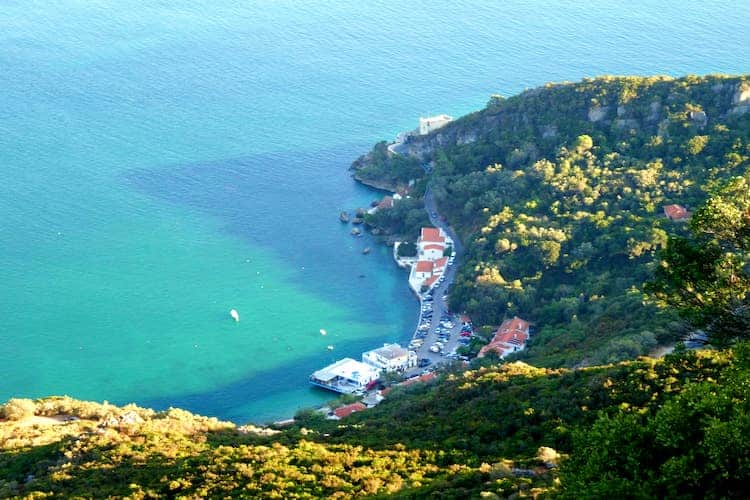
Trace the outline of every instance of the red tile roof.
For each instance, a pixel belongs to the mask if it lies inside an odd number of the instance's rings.
[[[422,261],[418,261],[417,260],[415,272],[428,272],[432,273],[433,269],[433,262],[431,261],[426,261],[420,260]]]
[[[355,403],[351,404],[340,407],[334,410],[334,415],[340,418],[344,418],[350,415],[355,412],[364,410],[368,407],[359,401]]]
[[[530,324],[526,321],[519,318],[516,316],[510,320],[506,320],[501,324],[496,333],[502,333],[512,331],[517,331],[522,332],[528,334]]]
[[[427,278],[424,282],[424,286],[429,287],[433,285],[437,280],[439,277],[439,275],[434,275],[429,278]]]
[[[431,250],[444,251],[445,248],[444,245],[436,243],[430,243],[426,245],[424,245],[424,250]]]
[[[422,242],[431,242],[442,243],[446,240],[440,234],[440,230],[436,228],[429,228],[423,227],[421,230],[421,238],[420,236]]]
[[[448,259],[447,257],[443,257],[434,261],[434,268],[444,268],[447,264]]]
[[[487,352],[491,350],[495,350],[502,356],[509,352],[522,349],[524,347],[529,336],[529,323],[517,317],[504,321],[498,329],[490,343],[483,347],[479,352],[478,357],[482,357]]]
[[[663,207],[665,215],[670,219],[674,221],[684,220],[689,218],[689,214],[685,207],[678,205],[674,204],[672,205],[667,205]]]
[[[488,352],[492,351],[496,351],[500,357],[506,356],[506,351],[512,351],[511,347],[505,344],[491,342],[481,348],[477,356],[479,358],[484,357]]]
[[[428,382],[436,378],[435,373],[429,372],[425,374],[418,377],[412,378],[398,384],[398,386],[408,386],[420,382]]]

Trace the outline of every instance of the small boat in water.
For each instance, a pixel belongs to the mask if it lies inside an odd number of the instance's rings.
[[[328,345],[327,348],[330,352],[331,351],[334,349],[334,346],[332,345]]]
[[[371,250],[370,247],[365,247],[362,251],[363,254],[369,254]]]
[[[349,222],[350,218],[350,217],[347,211],[342,211],[339,216],[340,221],[344,223],[345,223]]]
[[[325,329],[321,329],[319,330],[321,335],[323,336],[327,335],[327,333]]]
[[[230,315],[234,320],[235,322],[239,322],[240,320],[239,314],[237,310],[235,309],[231,309],[230,311]]]

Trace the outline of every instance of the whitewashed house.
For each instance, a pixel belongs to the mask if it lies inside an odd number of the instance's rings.
[[[397,344],[384,344],[383,347],[362,353],[362,361],[367,364],[379,369],[387,372],[391,371],[404,370],[416,366],[417,362],[417,358],[415,353],[404,348]]]
[[[409,283],[412,289],[419,292],[425,281],[431,279],[433,275],[433,264],[431,261],[419,260],[412,266],[409,278]]]

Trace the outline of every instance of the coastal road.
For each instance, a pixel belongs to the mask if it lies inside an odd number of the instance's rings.
[[[443,299],[454,280],[458,264],[463,252],[463,247],[460,240],[450,226],[440,217],[434,197],[429,187],[425,193],[424,201],[426,210],[431,223],[444,231],[453,240],[454,260],[453,265],[448,266],[444,275],[445,279],[442,283],[433,289],[432,316],[429,329],[422,346],[416,351],[419,358],[425,358],[430,359],[432,363],[430,367],[449,360],[439,353],[430,352],[429,347],[439,340],[437,330],[443,317],[449,311],[447,301]],[[462,324],[456,315],[450,319],[455,324],[450,330],[450,340],[445,344],[442,355],[453,352],[459,346],[458,341]],[[420,298],[420,324],[422,323],[423,305],[429,303]],[[422,368],[413,370],[409,374],[420,372]]]

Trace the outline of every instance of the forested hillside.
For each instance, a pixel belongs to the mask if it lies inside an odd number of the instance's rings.
[[[654,275],[656,251],[664,247],[669,234],[686,235],[686,223],[668,220],[662,207],[677,203],[691,212],[729,177],[748,173],[750,140],[750,83],[746,77],[709,76],[680,78],[603,77],[570,84],[552,84],[506,99],[494,95],[485,109],[462,118],[429,135],[414,137],[404,146],[413,162],[387,153],[381,145],[354,164],[357,178],[381,177],[392,186],[414,174],[413,161],[432,164],[432,173],[418,175],[416,194],[429,182],[442,212],[465,239],[467,252],[450,298],[453,310],[467,312],[477,324],[498,325],[503,318],[518,314],[536,324],[536,332],[524,359],[546,366],[569,366],[609,362],[647,353],[659,344],[669,344],[686,332],[669,308],[657,308],[644,299],[643,284]],[[389,221],[382,213],[379,221]]]
[[[234,425],[180,411],[155,412],[131,406],[123,408],[62,398],[8,401],[0,410],[6,421],[0,421],[0,495],[29,498],[58,497],[200,498],[226,496],[253,498],[349,498],[369,495],[408,498],[548,497],[581,498],[682,498],[747,497],[750,477],[747,408],[750,373],[750,349],[743,343],[732,351],[677,354],[662,360],[647,359],[585,369],[539,369],[520,363],[445,373],[433,383],[395,390],[377,407],[336,422],[311,411],[300,412],[296,426],[279,431]]]

